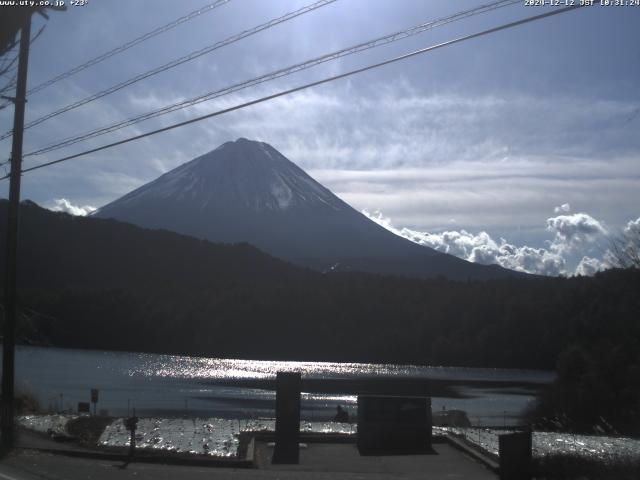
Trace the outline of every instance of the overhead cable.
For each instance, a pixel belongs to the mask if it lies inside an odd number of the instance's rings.
[[[186,55],[148,71],[137,75],[129,79],[119,83],[45,115],[25,124],[24,130],[40,124],[52,118],[106,96],[138,82],[192,60],[245,38],[256,34],[260,32],[327,5],[335,2],[338,0],[320,0],[311,4],[264,23],[223,40]],[[7,138],[13,133],[9,131],[0,136],[0,140]]]
[[[244,81],[154,110],[96,129],[46,145],[24,155],[25,158],[50,152],[83,141],[116,131],[143,121],[179,110],[273,80],[299,72],[321,64],[394,42],[429,30],[456,21],[521,2],[520,0],[502,0],[487,4],[424,23],[333,52]]]
[[[158,129],[68,156],[21,170],[23,174],[32,171],[111,148],[204,120],[213,117],[218,116],[310,88],[344,78],[420,55],[441,48],[514,27],[560,14],[583,7],[585,5],[576,5],[556,9],[540,14],[504,24],[427,47],[383,61],[337,75],[329,77],[240,104]],[[0,181],[9,177],[3,176]]]
[[[33,87],[27,91],[27,95],[31,95],[44,89],[62,80],[70,77],[107,59],[123,52],[149,39],[166,32],[181,24],[189,21],[203,14],[211,11],[231,1],[232,0],[218,0],[214,2],[202,7],[166,24],[112,49],[77,66],[52,78]]]

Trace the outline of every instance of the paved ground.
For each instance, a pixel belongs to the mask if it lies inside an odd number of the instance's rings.
[[[260,441],[256,445],[256,460],[259,468],[273,471],[302,473],[307,472],[325,473],[327,478],[332,478],[337,474],[363,474],[368,478],[375,478],[376,474],[388,478],[402,478],[435,480],[453,478],[465,478],[483,480],[496,480],[496,475],[482,465],[453,447],[444,443],[434,445],[435,454],[423,455],[381,456],[360,456],[355,444],[350,443],[309,443],[308,447],[300,450],[300,465],[272,465],[270,461],[274,449]]]
[[[24,448],[41,449],[66,451],[81,452],[87,452],[87,453],[99,451],[97,448],[85,448],[78,445],[73,442],[54,441],[46,435],[38,432],[34,432],[27,429],[20,428],[16,446]]]
[[[475,461],[447,444],[435,445],[436,454],[430,455],[376,457],[360,457],[354,444],[309,444],[308,448],[301,451],[301,465],[275,466],[268,461],[272,451],[265,443],[257,445],[256,451],[259,465],[264,469],[239,469],[166,465],[133,462],[127,465],[118,461],[77,458],[28,450],[19,451],[0,461],[0,480],[65,480],[88,479],[94,480],[119,479],[167,479],[196,480],[214,477],[218,479],[246,480],[261,479],[344,480],[367,479],[375,480],[390,479],[425,479],[429,480],[454,479],[496,480],[497,476]]]

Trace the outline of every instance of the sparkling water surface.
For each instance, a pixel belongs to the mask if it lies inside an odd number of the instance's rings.
[[[99,388],[99,401],[96,408],[114,416],[132,415],[134,407],[138,416],[161,417],[241,418],[246,419],[273,418],[275,405],[275,391],[231,386],[232,380],[273,379],[278,371],[300,371],[305,378],[397,377],[481,381],[547,383],[553,379],[553,372],[518,370],[319,362],[263,361],[209,358],[122,352],[79,350],[18,346],[16,357],[16,380],[18,390],[30,392],[37,397],[44,409],[75,411],[78,403],[90,401],[90,388]],[[464,398],[433,397],[433,410],[460,409],[467,411],[472,423],[480,425],[509,425],[519,423],[522,413],[535,399],[534,393],[505,385],[504,388],[459,387],[457,392],[464,394]],[[354,416],[356,397],[352,395],[302,393],[302,418],[311,421],[326,421],[332,419],[337,405],[342,405]],[[225,385],[215,385],[223,379]]]

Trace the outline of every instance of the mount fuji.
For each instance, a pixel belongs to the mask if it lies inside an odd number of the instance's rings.
[[[234,142],[227,142],[210,152],[184,164],[97,210],[93,216],[114,219],[153,229],[165,229],[215,242],[232,243],[247,242],[274,256],[321,271],[348,270],[426,278],[440,275],[453,279],[483,279],[522,275],[494,265],[490,266],[475,264],[409,241],[386,230],[347,204],[268,144],[241,138]]]

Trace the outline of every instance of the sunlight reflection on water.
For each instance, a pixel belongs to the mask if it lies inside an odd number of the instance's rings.
[[[259,381],[275,378],[277,371],[298,371],[307,379],[403,378],[445,380],[455,382],[452,397],[433,397],[433,410],[454,409],[466,411],[474,424],[491,425],[513,425],[520,422],[521,414],[535,400],[536,388],[527,390],[509,386],[508,382],[543,384],[553,380],[554,372],[542,371],[351,363],[242,360],[137,353],[62,349],[18,346],[16,378],[21,389],[33,393],[43,407],[52,411],[75,410],[78,403],[88,401],[90,388],[100,389],[100,404],[96,407],[117,416],[128,415],[134,408],[139,415],[160,417],[191,416],[226,418],[251,418],[272,416],[275,405],[275,392],[259,388]],[[332,419],[338,404],[347,405],[355,415],[355,395],[303,393],[302,418],[314,421]],[[492,381],[490,388],[473,385],[474,381]]]
[[[159,355],[139,354],[137,363],[130,368],[129,375],[157,376],[164,377],[192,379],[272,379],[279,371],[299,372],[306,378],[344,378],[368,376],[395,376],[417,378],[448,379],[465,378],[463,379],[515,381],[521,380],[523,372],[526,372],[527,380],[533,382],[548,383],[554,376],[549,372],[526,371],[507,369],[486,369],[455,367],[356,363],[283,361],[229,359],[218,359],[199,357],[189,357],[174,355]]]

